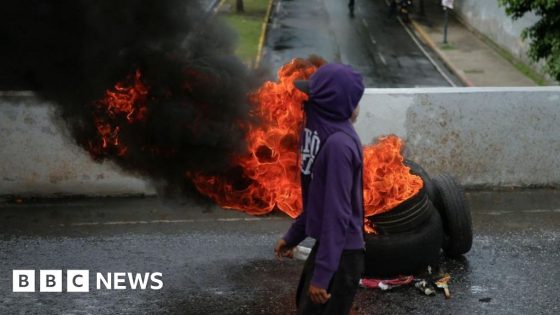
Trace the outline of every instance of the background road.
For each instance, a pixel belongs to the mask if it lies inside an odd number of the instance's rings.
[[[354,19],[349,16],[346,0],[308,0],[304,1],[278,0],[274,9],[264,52],[264,58],[275,70],[293,58],[298,57],[304,58],[312,54],[320,55],[327,60],[350,64],[364,75],[366,87],[409,87],[432,86],[450,86],[451,84],[443,75],[459,86],[458,80],[425,48],[414,38],[416,37],[395,18],[387,18],[388,9],[384,0],[357,0]],[[441,73],[425,54],[426,52],[441,71]]]
[[[129,314],[152,313],[191,314],[293,314],[295,290],[303,261],[277,262],[273,256],[274,243],[287,229],[291,220],[280,214],[257,218],[212,207],[163,203],[154,198],[59,200],[0,204],[0,314],[35,313],[94,314]],[[355,304],[362,314],[558,314],[560,310],[558,299],[560,273],[558,269],[560,240],[560,195],[558,191],[535,190],[525,192],[469,193],[468,198],[473,209],[474,240],[473,249],[461,260],[442,259],[442,269],[452,275],[450,286],[452,298],[446,301],[441,293],[434,297],[422,296],[415,288],[405,287],[387,292],[360,289]],[[12,269],[88,269],[92,278],[95,272],[163,272],[164,288],[158,291],[110,290],[96,290],[93,282],[90,293],[11,293]]]

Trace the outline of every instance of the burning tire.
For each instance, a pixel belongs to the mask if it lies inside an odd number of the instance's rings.
[[[405,158],[404,163],[404,164],[409,167],[410,167],[411,171],[411,173],[415,175],[420,176],[424,184],[424,189],[428,196],[432,202],[433,204],[436,197],[436,194],[434,186],[431,178],[429,175],[420,165],[413,161],[406,159]]]
[[[438,264],[443,237],[443,229],[441,219],[437,212],[433,211],[426,222],[416,229],[412,231],[397,234],[387,235],[365,234],[366,252],[366,263],[364,275],[368,277],[389,277],[401,274],[412,274],[430,265],[434,266]]]
[[[429,218],[431,214],[435,212],[434,208],[423,188],[418,193],[402,203],[388,212],[377,215],[371,216],[370,219],[381,234],[393,234],[405,232],[413,230],[422,225]]]
[[[424,187],[415,195],[389,211],[378,215],[371,216],[370,218],[380,233],[384,234],[392,234],[410,231],[416,228],[425,222],[435,210],[430,200],[435,197],[435,191],[431,179],[422,167],[414,162],[406,159],[403,164],[411,168],[411,173],[421,177],[424,183]]]
[[[436,206],[441,216],[443,223],[444,236],[443,249],[448,256],[458,256],[466,253],[471,249],[473,236],[472,229],[472,222],[470,210],[466,201],[464,191],[461,185],[451,176],[447,174],[434,176],[433,180],[437,195],[437,201]]]

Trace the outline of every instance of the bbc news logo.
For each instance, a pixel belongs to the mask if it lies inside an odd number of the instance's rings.
[[[158,272],[150,273],[135,273],[125,272],[103,273],[97,272],[95,275],[96,290],[124,290],[128,289],[137,290],[144,290],[148,289],[155,290],[159,290],[163,288],[162,273]],[[63,274],[62,270],[39,270],[39,277],[37,281],[39,285],[39,292],[63,292]],[[66,270],[66,292],[90,292],[90,274],[89,270]],[[13,270],[13,292],[36,292],[36,270]]]

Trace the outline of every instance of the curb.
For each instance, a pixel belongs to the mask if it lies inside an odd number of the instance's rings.
[[[473,87],[474,85],[471,80],[467,78],[464,72],[455,66],[443,52],[437,46],[430,37],[421,27],[417,22],[411,19],[411,24],[415,31],[420,37],[425,44],[438,55],[438,56],[455,75],[460,79],[465,86],[469,87]]]
[[[262,58],[262,51],[264,46],[266,35],[268,31],[268,27],[274,1],[275,0],[269,0],[269,4],[267,10],[267,11],[263,20],[259,42],[257,50],[257,54],[255,59],[254,68],[259,68]]]
[[[219,11],[220,9],[227,0],[216,0],[213,5],[210,6],[212,11],[212,15],[216,15]]]

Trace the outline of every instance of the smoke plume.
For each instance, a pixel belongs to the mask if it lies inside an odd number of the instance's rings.
[[[245,147],[243,127],[248,120],[249,104],[246,94],[258,85],[252,73],[233,55],[235,34],[221,22],[203,11],[196,0],[122,0],[108,1],[86,0],[14,0],[3,2],[0,15],[0,29],[3,46],[0,57],[9,71],[27,88],[35,90],[39,96],[54,103],[73,139],[97,160],[111,159],[127,171],[164,183],[169,187],[189,187],[186,175],[194,172],[211,173],[227,172],[231,164],[231,157],[242,153]],[[143,116],[132,123],[128,116],[101,112],[99,103],[119,81],[123,86],[133,86],[138,80],[148,89]],[[113,144],[104,147],[100,135],[100,121],[107,124],[112,134],[119,133]]]

